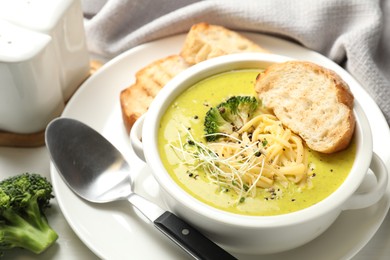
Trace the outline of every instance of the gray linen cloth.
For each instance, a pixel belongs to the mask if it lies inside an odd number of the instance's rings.
[[[295,41],[308,48],[323,54],[344,67],[362,84],[377,103],[384,114],[388,123],[390,123],[390,0],[322,0],[318,1],[306,0],[207,0],[203,1],[189,0],[82,0],[88,46],[90,52],[109,58],[117,55],[139,44],[180,33],[187,32],[192,24],[199,22],[205,22],[222,25],[231,29],[271,34],[276,35]]]

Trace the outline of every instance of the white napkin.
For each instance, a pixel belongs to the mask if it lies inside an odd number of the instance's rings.
[[[286,0],[209,0],[203,1],[185,0],[82,0],[83,8],[86,20],[85,24],[89,51],[109,58],[119,54],[139,44],[175,34],[187,32],[192,24],[199,22],[207,22],[211,24],[218,24],[234,30],[242,30],[272,34],[296,41],[308,48],[319,52],[345,67],[366,89],[375,100],[390,124],[390,0],[323,0],[319,1],[305,0],[296,1]]]

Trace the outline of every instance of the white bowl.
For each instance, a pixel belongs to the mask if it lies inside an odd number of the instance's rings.
[[[161,90],[151,105],[144,119],[136,122],[131,132],[131,141],[136,154],[145,159],[152,170],[154,177],[162,188],[164,199],[169,209],[201,230],[207,236],[226,249],[235,252],[251,254],[262,254],[279,252],[291,249],[307,243],[325,231],[335,220],[343,210],[367,207],[377,202],[383,195],[386,189],[387,181],[387,170],[380,158],[373,153],[372,135],[367,118],[359,104],[355,100],[354,111],[356,119],[356,125],[355,136],[357,147],[356,157],[351,171],[346,179],[339,188],[324,200],[308,208],[288,214],[272,216],[248,216],[230,213],[212,207],[196,199],[183,190],[170,176],[163,166],[159,156],[157,144],[157,136],[160,120],[166,109],[178,95],[198,81],[216,74],[234,69],[257,68],[265,68],[274,63],[283,62],[292,59],[278,55],[246,53],[248,54],[236,54],[224,56],[205,61],[191,67],[174,78]],[[375,174],[377,181],[369,187],[362,193],[356,191],[368,175],[369,168]],[[335,64],[332,69],[337,70],[339,74],[350,86],[359,84]],[[139,141],[142,136],[142,143]]]

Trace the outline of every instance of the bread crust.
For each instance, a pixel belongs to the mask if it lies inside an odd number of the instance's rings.
[[[228,54],[243,52],[268,52],[268,51],[247,38],[238,33],[221,26],[204,23],[199,23],[192,26],[186,38],[180,55],[186,60],[186,62],[192,65],[208,59]]]
[[[155,61],[138,71],[135,76],[136,79],[134,84],[121,91],[120,96],[120,102],[123,122],[127,133],[129,133],[135,121],[147,111],[152,101],[164,85],[171,79],[182,71],[189,67],[189,66],[180,55],[171,55]]]
[[[310,149],[324,153],[332,153],[345,149],[349,144],[353,135],[355,127],[355,118],[353,112],[354,97],[345,81],[333,71],[313,63],[304,61],[289,61],[270,66],[265,72],[259,75],[256,82],[255,89],[264,106],[271,108],[275,114],[283,124],[294,132],[300,135]]]

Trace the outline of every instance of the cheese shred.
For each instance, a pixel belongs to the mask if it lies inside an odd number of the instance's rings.
[[[203,171],[209,181],[218,185],[222,191],[234,191],[237,195],[237,203],[243,203],[246,197],[255,197],[258,189],[273,189],[277,183],[285,187],[291,182],[300,185],[307,185],[308,177],[307,151],[301,138],[283,126],[281,122],[272,114],[261,114],[254,117],[237,131],[230,135],[218,133],[218,135],[224,135],[215,142],[201,142],[194,139],[189,130],[185,129],[186,137],[176,145],[171,144],[181,162],[187,166],[190,171]]]

